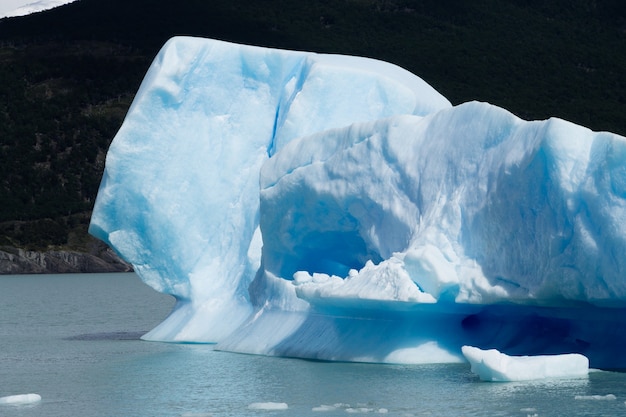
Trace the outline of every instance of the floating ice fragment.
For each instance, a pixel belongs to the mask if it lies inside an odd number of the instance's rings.
[[[471,371],[479,376],[481,380],[497,382],[524,381],[551,378],[566,378],[587,376],[589,369],[589,361],[585,356],[578,354],[546,355],[530,356],[508,356],[495,349],[485,350],[469,346],[462,346],[462,353],[471,365]]]
[[[359,407],[357,408],[346,408],[345,412],[346,411],[348,413],[368,413],[374,411],[372,408],[363,407]]]
[[[321,406],[313,407],[312,410],[314,412],[324,412],[333,411],[337,409],[337,407],[330,405],[319,405]]]
[[[576,400],[616,400],[616,396],[612,394],[608,394],[606,395],[577,395],[573,398]]]
[[[288,409],[288,404],[283,402],[259,402],[255,403],[251,403],[248,407],[248,409],[255,410],[264,410],[268,411],[279,410],[284,410]]]
[[[15,395],[0,397],[0,405],[17,405],[32,404],[41,401],[41,396],[33,393],[28,393],[30,394],[25,394]]]

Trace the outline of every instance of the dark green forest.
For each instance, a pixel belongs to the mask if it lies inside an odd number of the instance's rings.
[[[79,0],[74,3],[34,15],[0,20],[0,245],[39,250],[58,248],[85,250],[92,242],[86,231],[104,167],[106,151],[116,133],[152,59],[166,40],[175,35],[199,36],[264,46],[371,57],[395,63],[423,78],[456,105],[469,100],[486,101],[505,108],[525,119],[563,118],[596,130],[607,130],[626,136],[626,4],[621,0],[545,0],[306,0]]]

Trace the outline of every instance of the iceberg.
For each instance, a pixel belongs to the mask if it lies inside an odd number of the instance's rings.
[[[587,356],[594,367],[626,367],[621,352],[626,343],[626,292],[626,138],[610,133],[593,131],[563,120],[525,121],[489,103],[471,102],[455,106],[420,78],[392,64],[365,58],[271,49],[181,36],[167,42],[154,60],[109,150],[89,232],[107,243],[129,262],[145,283],[178,299],[170,317],[143,338],[157,341],[217,343],[218,350],[330,360],[400,363],[463,362],[462,346],[496,347],[514,356],[579,352]]]
[[[589,361],[585,356],[578,354],[545,355],[531,356],[508,356],[495,349],[484,350],[469,346],[462,346],[462,353],[471,365],[471,371],[479,376],[482,381],[501,382],[527,381],[541,379],[564,378],[574,378],[587,377],[589,370]]]

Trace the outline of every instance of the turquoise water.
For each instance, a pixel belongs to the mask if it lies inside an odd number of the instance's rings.
[[[41,394],[42,402],[20,406],[0,405],[0,416],[299,416],[343,416],[351,414],[367,414],[395,416],[626,416],[626,373],[594,372],[585,379],[519,383],[483,383],[470,373],[468,365],[399,366],[321,362],[234,354],[214,351],[212,345],[151,343],[139,340],[139,336],[160,322],[173,306],[173,300],[148,288],[133,274],[79,274],[75,275],[0,276],[0,396],[33,393]],[[260,410],[249,408],[255,403],[263,403]],[[275,406],[278,402],[286,410],[271,410]]]

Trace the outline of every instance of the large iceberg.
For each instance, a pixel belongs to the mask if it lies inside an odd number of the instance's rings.
[[[150,340],[218,343],[217,349],[320,359],[402,363],[462,361],[461,345],[494,348],[517,355],[583,352],[595,367],[626,367],[621,354],[626,341],[626,137],[594,132],[560,119],[527,122],[498,107],[476,101],[454,106],[421,79],[392,64],[365,58],[268,49],[203,39],[181,37],[170,40],[155,59],[109,152],[89,232],[113,246],[147,284],[178,299],[172,315],[144,337]]]

